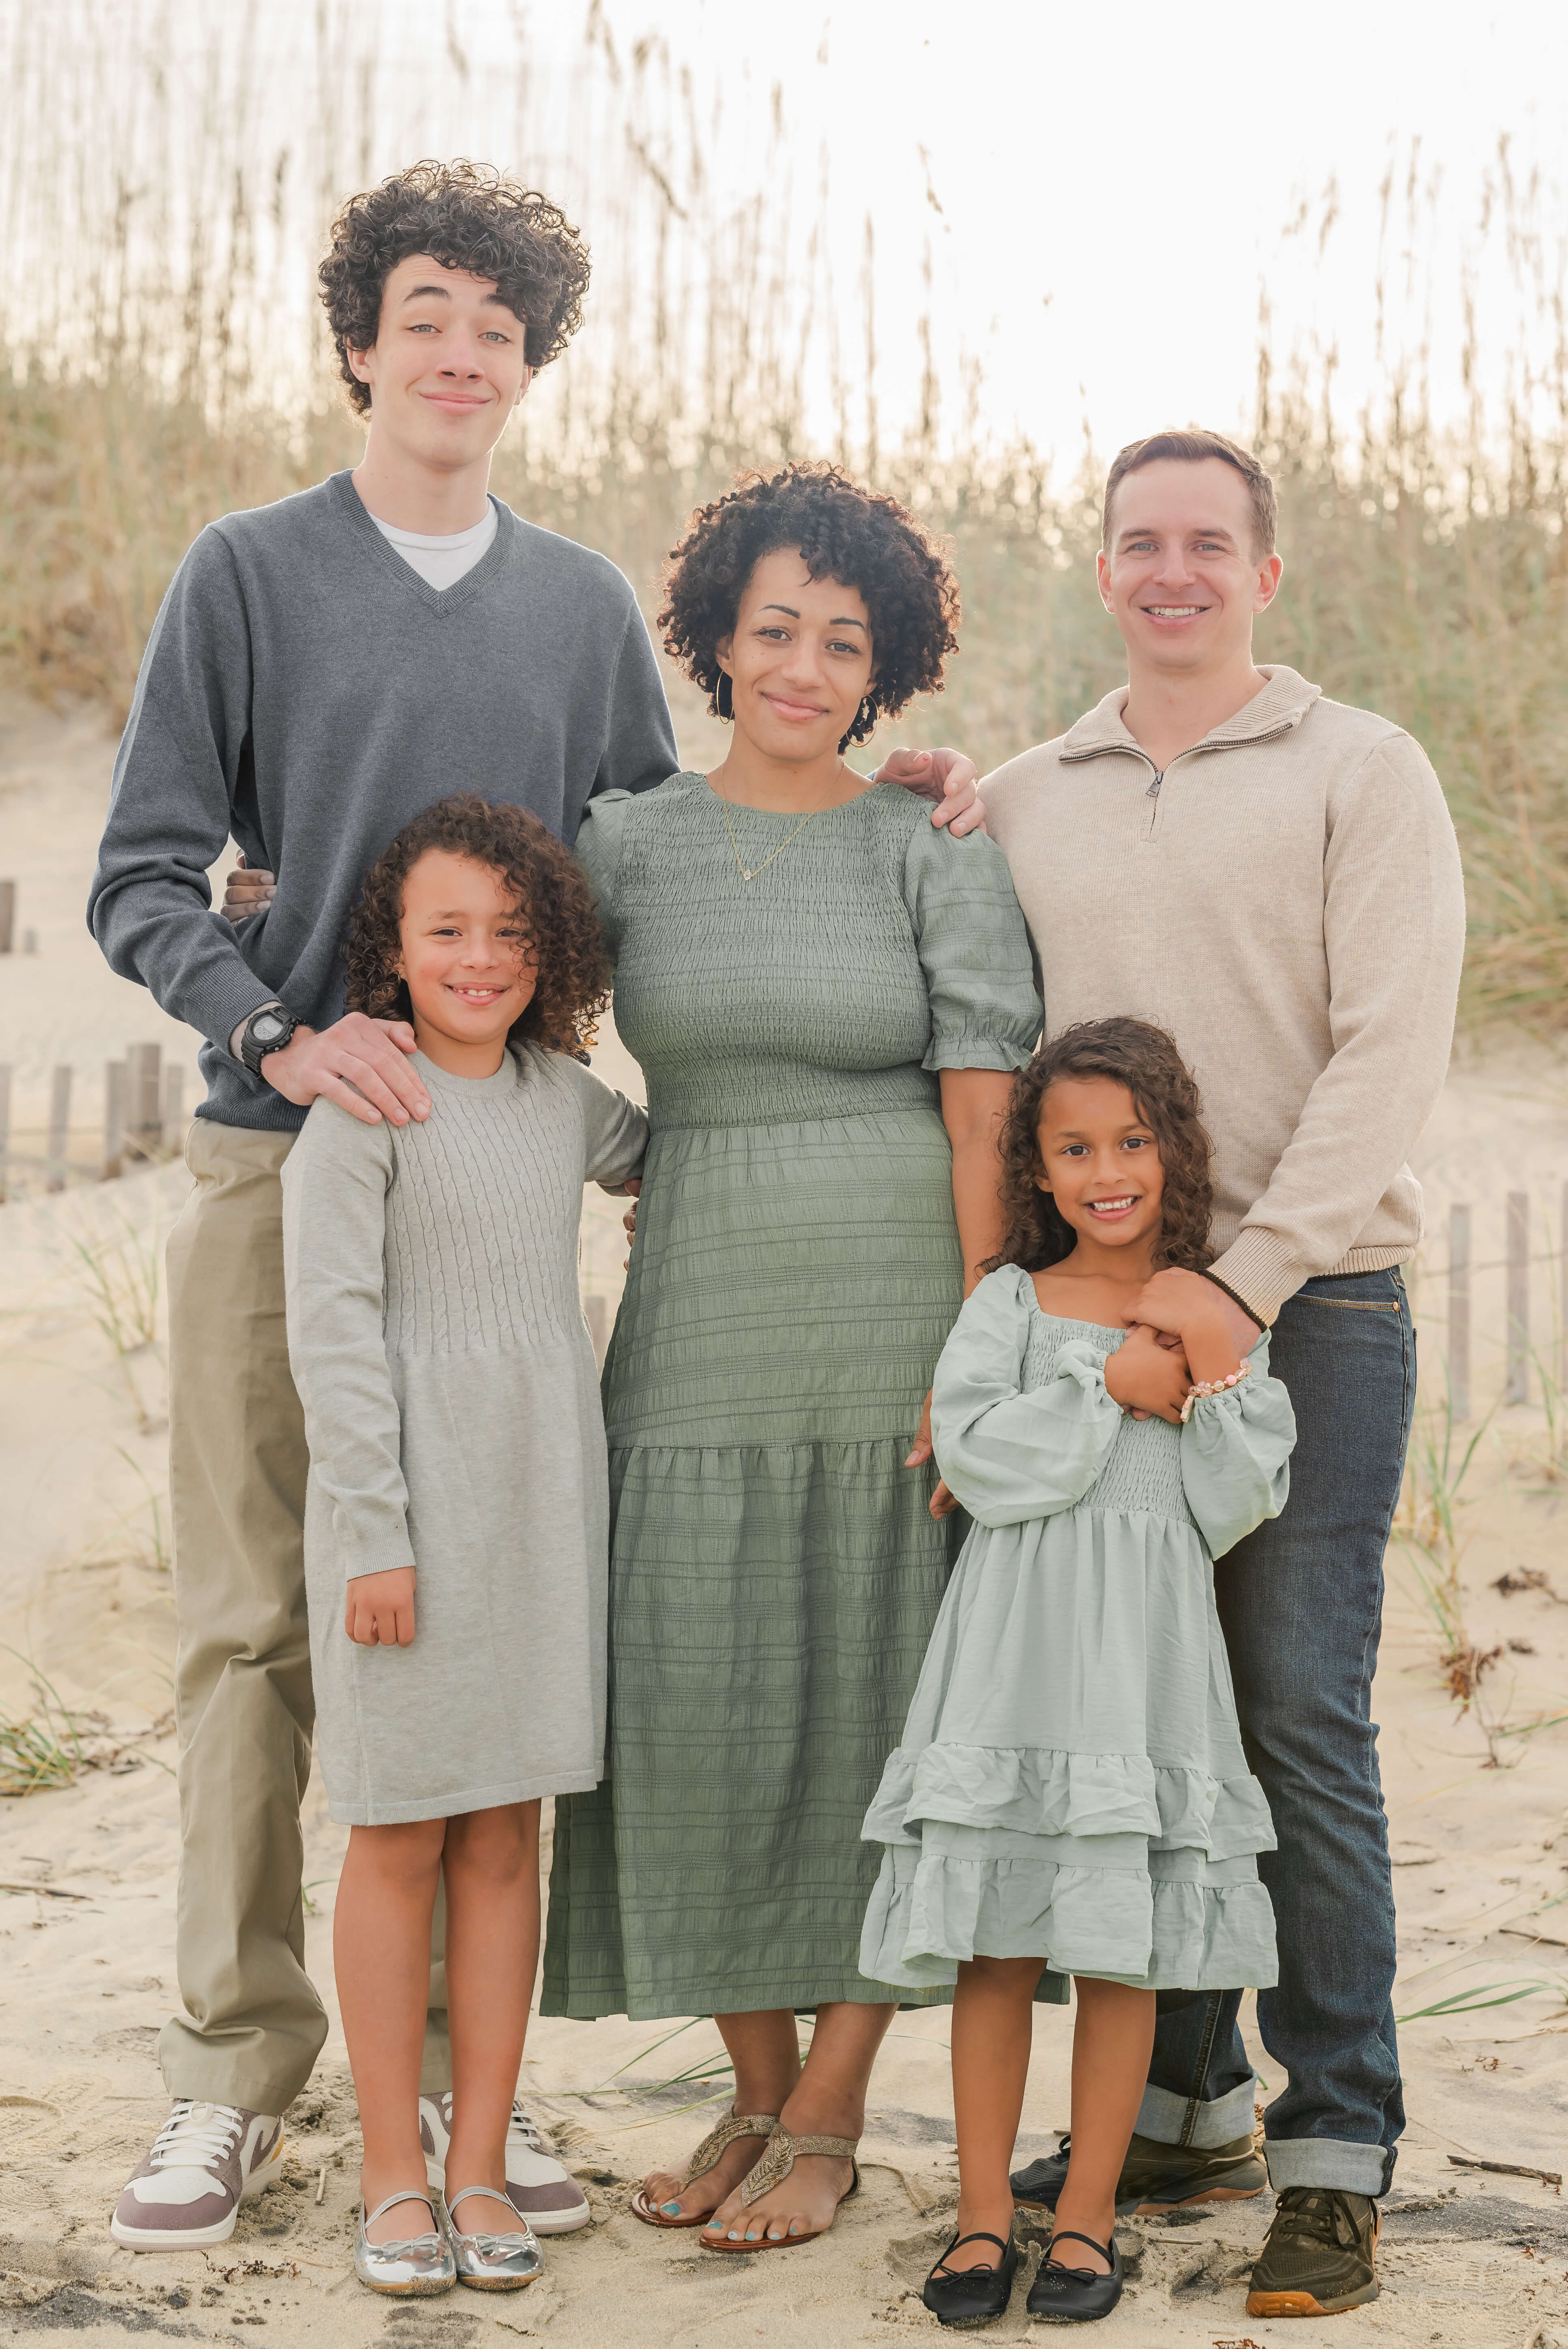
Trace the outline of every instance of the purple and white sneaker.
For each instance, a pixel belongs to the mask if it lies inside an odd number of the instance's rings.
[[[553,2156],[541,2130],[519,2101],[514,2099],[505,2147],[507,2195],[518,2213],[537,2236],[571,2232],[589,2223],[592,2211],[581,2185]],[[428,2183],[444,2190],[447,2152],[450,2138],[452,2097],[449,2090],[439,2095],[420,2095],[419,2121]]]
[[[284,2143],[283,2118],[242,2108],[183,2098],[175,2100],[169,2119],[121,2194],[110,2223],[110,2233],[119,2243],[141,2251],[178,2251],[219,2243],[232,2237],[239,2207],[274,2185],[282,2174]]]

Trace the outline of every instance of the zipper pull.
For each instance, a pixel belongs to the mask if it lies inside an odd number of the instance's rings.
[[[1146,796],[1158,800],[1163,778],[1163,771],[1156,771],[1150,783],[1147,788]]]

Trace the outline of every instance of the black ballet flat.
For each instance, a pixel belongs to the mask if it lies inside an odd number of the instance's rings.
[[[1058,2322],[1089,2322],[1106,2317],[1120,2301],[1124,2285],[1124,2271],[1119,2247],[1114,2240],[1103,2245],[1072,2230],[1053,2235],[1027,2298],[1026,2310],[1030,2315]],[[1057,2242],[1070,2240],[1084,2241],[1110,2262],[1109,2273],[1059,2266],[1050,2257]]]
[[[1006,2313],[1019,2257],[1016,2242],[982,2230],[953,2238],[929,2274],[922,2293],[923,2302],[944,2326],[977,2325],[995,2319]],[[944,2274],[939,2271],[951,2253],[962,2244],[978,2239],[995,2243],[1003,2255],[1000,2264]]]

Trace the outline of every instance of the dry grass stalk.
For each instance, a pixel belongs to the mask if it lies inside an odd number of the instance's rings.
[[[285,495],[354,456],[358,437],[331,397],[307,290],[311,256],[335,201],[369,176],[392,135],[376,14],[355,0],[320,0],[314,51],[289,60],[287,118],[268,105],[251,12],[192,5],[201,40],[183,80],[167,69],[168,25],[139,5],[78,0],[23,15],[0,100],[0,236],[23,274],[0,359],[0,647],[37,691],[102,695],[123,712],[159,597],[185,545],[211,515]],[[833,278],[842,237],[824,159],[809,186],[777,92],[767,130],[745,158],[755,193],[738,202],[709,166],[725,132],[721,79],[711,101],[656,39],[624,56],[592,5],[568,87],[541,81],[526,10],[515,10],[516,64],[487,63],[482,89],[460,47],[433,57],[418,120],[490,122],[496,159],[542,171],[590,227],[598,268],[588,328],[557,378],[536,392],[497,463],[497,487],[531,517],[611,554],[652,607],[658,561],[691,506],[741,470],[821,445],[905,497],[953,542],[965,588],[965,643],[944,703],[912,714],[911,738],[961,740],[986,764],[1052,734],[1117,681],[1119,648],[1093,590],[1094,464],[1065,481],[1030,444],[998,448],[983,425],[978,363],[961,353],[944,373],[933,314],[908,322],[919,397],[903,430],[890,429],[876,402],[883,354],[870,222],[859,289]],[[1375,284],[1381,375],[1346,423],[1333,347],[1281,357],[1264,318],[1253,434],[1279,481],[1289,584],[1261,631],[1261,652],[1407,724],[1431,750],[1464,844],[1471,914],[1466,1015],[1560,1030],[1568,1001],[1568,335],[1542,196],[1514,184],[1505,147],[1492,172],[1474,252],[1505,254],[1520,286],[1517,332],[1490,409],[1479,387],[1500,371],[1469,307],[1455,352],[1394,343],[1398,287]],[[1433,253],[1429,208],[1413,171],[1385,191],[1390,248]],[[1451,427],[1433,409],[1432,373],[1449,361],[1470,402]],[[1322,245],[1333,232],[1334,202],[1297,227]]]

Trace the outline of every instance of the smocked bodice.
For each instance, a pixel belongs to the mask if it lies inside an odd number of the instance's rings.
[[[1128,1416],[1122,1420],[1103,1468],[1078,1505],[1088,1510],[1140,1510],[1188,1524],[1193,1523],[1182,1485],[1181,1428],[1155,1417],[1138,1422]],[[1056,1375],[1058,1358],[1066,1345],[1089,1346],[1101,1366],[1124,1343],[1124,1332],[1098,1325],[1050,1316],[1037,1308],[1032,1318],[1023,1362],[1021,1384],[1026,1392],[1046,1386]]]
[[[956,842],[932,828],[927,807],[897,786],[875,787],[809,822],[722,802],[701,775],[678,775],[651,794],[607,793],[592,803],[577,841],[615,960],[616,1031],[645,1070],[653,1129],[742,1127],[935,1108],[940,1068],[1016,1069],[1026,1063],[1039,1025],[1026,936],[1004,858],[982,834]],[[744,881],[737,854],[756,877]]]

